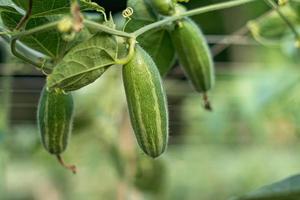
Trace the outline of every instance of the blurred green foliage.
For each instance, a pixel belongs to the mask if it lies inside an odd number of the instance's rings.
[[[118,199],[125,195],[130,199],[228,199],[234,196],[238,196],[260,186],[299,172],[300,161],[297,159],[299,150],[299,133],[300,107],[296,105],[300,100],[298,89],[299,73],[296,65],[288,59],[277,50],[269,50],[265,55],[277,56],[277,62],[235,64],[229,69],[218,71],[217,85],[215,89],[210,95],[214,108],[214,112],[210,113],[204,111],[201,104],[201,97],[192,91],[188,83],[180,81],[165,80],[169,98],[177,96],[185,99],[181,111],[183,121],[173,123],[181,123],[183,130],[175,136],[177,143],[169,146],[167,153],[157,160],[148,159],[138,150],[133,135],[124,133],[123,122],[126,115],[125,108],[124,94],[120,77],[120,71],[117,67],[110,70],[97,83],[76,92],[76,116],[74,132],[68,151],[64,155],[65,159],[76,164],[79,169],[78,175],[74,176],[59,166],[55,159],[41,147],[36,127],[32,126],[13,127],[13,133],[8,146],[9,155],[5,163],[5,180],[7,199],[47,199],[45,193],[52,199]]]

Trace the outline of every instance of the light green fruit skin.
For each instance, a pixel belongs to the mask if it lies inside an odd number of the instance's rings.
[[[174,4],[173,0],[150,0],[151,3],[154,9],[159,13],[163,15],[170,15],[174,14],[175,10],[175,2]]]
[[[166,97],[159,72],[153,60],[141,47],[137,45],[134,56],[130,62],[123,67],[123,80],[131,122],[133,129],[139,145],[144,152],[152,158],[156,158],[164,152],[166,148],[168,140],[168,114]]]
[[[206,40],[203,34],[197,24],[187,18],[182,20],[181,20],[171,33],[172,40],[178,56],[180,63],[184,70],[187,76],[191,81],[196,91],[203,93],[209,91],[213,86],[215,81],[214,66],[211,54]]]
[[[50,92],[44,88],[41,93],[38,109],[37,115],[38,123],[38,127],[40,132],[42,144],[49,153],[57,155],[61,154],[66,149],[71,131],[74,107],[73,98],[71,94],[65,94],[61,92],[52,91]]]

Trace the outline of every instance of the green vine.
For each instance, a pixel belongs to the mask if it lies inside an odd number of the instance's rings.
[[[143,34],[148,31],[165,25],[170,23],[181,19],[185,17],[188,17],[205,13],[233,7],[242,5],[248,3],[256,1],[257,0],[236,0],[232,1],[221,3],[211,5],[195,9],[180,13],[174,16],[168,17],[162,20],[148,25],[134,32],[133,34],[137,37]]]
[[[117,30],[113,28],[100,24],[90,20],[84,19],[82,23],[88,28],[92,29],[91,30],[104,32],[116,36],[128,38],[133,40],[143,34],[149,31],[166,25],[183,18],[186,17],[201,14],[208,12],[229,8],[249,3],[256,1],[257,0],[235,0],[227,2],[219,3],[199,8],[180,13],[174,16],[169,17],[165,17],[165,18],[159,21],[145,26],[131,33],[126,32]],[[12,37],[11,42],[11,49],[13,54],[17,57],[41,69],[45,63],[42,59],[39,63],[33,59],[18,52],[17,48],[16,48],[18,40],[25,36],[28,36],[37,33],[44,32],[49,30],[56,29],[61,20],[53,22],[28,30],[24,31],[16,31],[11,34]],[[30,17],[31,9],[30,6],[28,11],[24,18],[20,21],[16,29],[17,30],[23,26]],[[125,60],[120,61],[120,63],[124,63]],[[40,60],[40,58],[37,59]]]

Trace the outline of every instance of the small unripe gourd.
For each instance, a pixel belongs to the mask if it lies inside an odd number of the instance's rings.
[[[40,132],[42,144],[49,153],[56,155],[60,163],[64,166],[70,169],[75,173],[75,167],[65,165],[60,155],[62,153],[66,150],[68,144],[68,140],[70,136],[73,117],[73,113],[74,107],[73,102],[73,98],[71,94],[65,94],[61,91],[54,90],[49,92],[45,87],[41,93],[38,109],[37,115],[38,123],[38,127]]]
[[[268,42],[272,42],[273,39],[276,43],[284,37],[285,37],[290,30],[288,26],[284,20],[283,21],[281,17],[276,10],[274,10],[262,16],[261,16],[254,20],[249,21],[247,25],[253,36],[256,40],[264,44],[267,44]],[[289,20],[290,23],[294,24],[298,24],[300,21],[299,14],[298,16],[294,9],[297,7],[293,6],[292,5],[293,1],[290,1],[290,5],[286,5],[279,8],[282,13],[284,13],[285,17]]]
[[[186,18],[178,22],[171,34],[172,38],[180,63],[195,89],[197,91],[204,94],[213,87],[215,79],[214,66],[211,54],[206,40],[203,34],[198,26],[190,19]],[[208,105],[205,106],[209,107]]]
[[[150,1],[154,9],[159,13],[163,15],[170,15],[174,14],[175,10],[175,2],[174,4],[173,0],[152,0]]]
[[[139,145],[144,152],[151,157],[155,158],[162,154],[166,149],[168,138],[168,115],[166,98],[159,72],[153,60],[141,47],[137,45],[134,55],[130,62],[123,67],[123,77],[124,85],[131,122],[133,129]]]

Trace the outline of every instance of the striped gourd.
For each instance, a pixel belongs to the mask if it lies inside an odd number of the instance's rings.
[[[276,10],[267,13],[261,16],[256,19],[252,20],[247,23],[248,28],[251,32],[254,38],[258,41],[264,44],[266,44],[270,43],[270,44],[274,43],[276,44],[285,37],[289,32],[289,27],[286,23],[281,17]],[[284,13],[285,16],[290,23],[295,24],[299,24],[300,20],[299,15],[295,11],[296,6],[292,6],[293,1],[290,1],[291,5],[286,5],[279,8],[282,13]]]
[[[38,123],[38,127],[40,132],[42,144],[49,153],[56,155],[60,163],[64,166],[70,169],[75,173],[75,167],[66,165],[60,156],[61,153],[64,152],[67,147],[68,141],[71,131],[72,122],[73,116],[73,98],[71,94],[65,94],[61,91],[55,91],[57,90],[49,91],[45,87],[41,93],[38,109],[37,115]]]
[[[176,49],[179,60],[186,74],[191,81],[196,91],[201,93],[205,93],[213,87],[215,78],[214,71],[214,66],[211,54],[208,45],[204,36],[199,27],[189,18],[186,18],[178,22],[171,34],[174,45]]]
[[[168,137],[168,115],[166,99],[160,75],[152,58],[138,45],[135,50],[135,54],[130,62],[123,67],[123,78],[125,90],[131,122],[133,129],[139,145],[146,154],[154,158],[162,154],[166,148]]]
[[[174,4],[173,0],[152,0],[150,1],[155,10],[159,13],[163,15],[170,15],[174,14],[175,10],[175,2]]]

